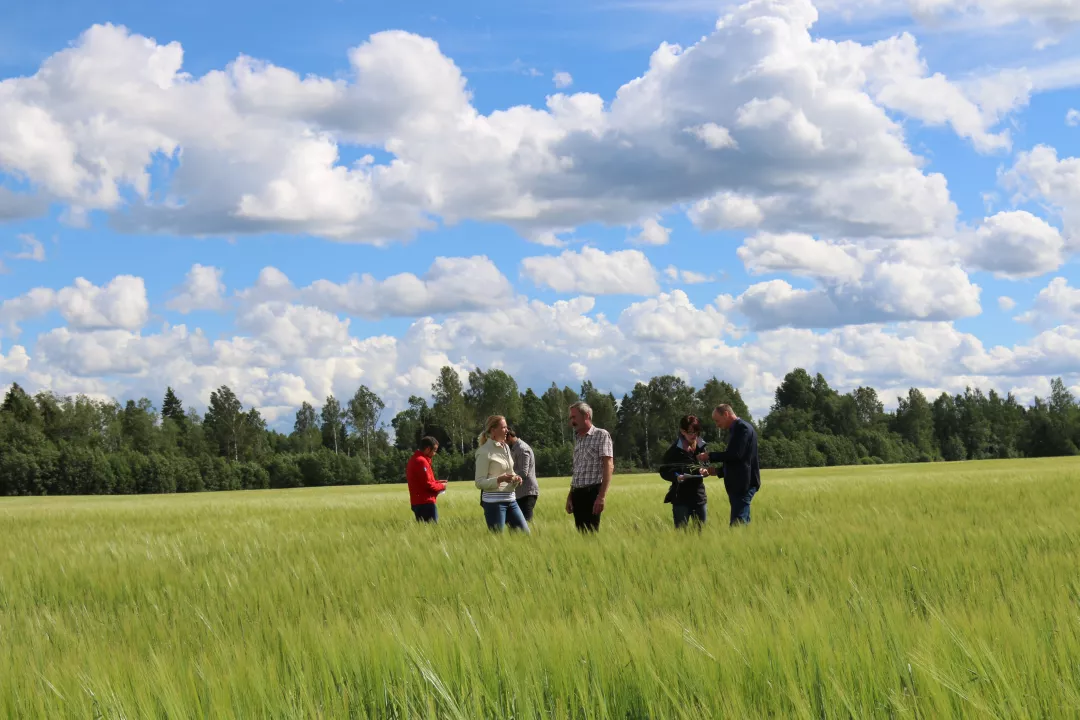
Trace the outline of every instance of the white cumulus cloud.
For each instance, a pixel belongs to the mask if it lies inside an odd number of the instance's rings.
[[[225,286],[222,280],[224,270],[211,266],[204,266],[196,263],[189,271],[184,282],[175,292],[174,296],[166,303],[166,307],[184,314],[199,310],[222,310],[225,306]]]
[[[545,287],[564,293],[581,293],[600,295],[615,294],[652,295],[659,292],[656,270],[645,255],[637,250],[626,250],[607,253],[588,246],[578,252],[566,250],[560,256],[542,256],[526,258],[521,263],[522,273],[538,286]]]

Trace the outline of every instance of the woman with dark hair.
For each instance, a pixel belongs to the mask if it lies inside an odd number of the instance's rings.
[[[707,509],[707,500],[704,478],[712,473],[709,468],[701,466],[697,458],[700,453],[705,452],[706,443],[701,438],[702,429],[699,419],[692,414],[681,418],[679,436],[663,457],[659,475],[672,484],[663,502],[672,504],[673,520],[676,528],[684,528],[693,517],[700,528],[706,523]]]

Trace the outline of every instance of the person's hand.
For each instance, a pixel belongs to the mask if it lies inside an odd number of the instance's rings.
[[[709,454],[706,452],[701,452],[697,457],[698,461],[703,463],[708,462],[709,458]]]
[[[604,511],[605,505],[605,499],[602,495],[597,497],[596,501],[594,502],[593,511],[593,515],[600,515]]]
[[[501,483],[504,482],[512,482],[515,477],[513,473],[505,473],[501,475],[496,479]]]
[[[565,509],[568,515],[573,513],[573,504],[572,495],[568,494]]]
[[[522,484],[523,480],[520,476],[515,474],[513,477],[513,482],[516,486],[520,486]]]
[[[683,482],[684,476],[683,474],[679,473],[675,475],[675,478],[677,483],[679,483]]]

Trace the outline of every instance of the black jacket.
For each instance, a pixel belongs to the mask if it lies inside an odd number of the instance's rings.
[[[723,451],[710,453],[709,457],[710,463],[723,463],[723,471],[725,487],[729,494],[744,493],[752,488],[759,489],[761,484],[758,454],[758,440],[755,428],[744,420],[740,419],[731,426],[728,447]]]
[[[681,448],[678,439],[667,451],[662,460],[659,473],[662,478],[670,482],[671,486],[664,499],[665,503],[694,506],[707,502],[705,485],[703,479],[688,479],[680,483],[676,482],[676,474],[695,474],[693,468],[704,465],[696,459],[696,455],[704,451],[705,443],[699,440],[697,448],[691,452],[686,451]]]

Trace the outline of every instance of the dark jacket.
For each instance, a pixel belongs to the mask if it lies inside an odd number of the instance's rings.
[[[729,494],[743,494],[752,488],[759,489],[761,484],[758,454],[758,440],[755,428],[743,419],[739,419],[731,426],[729,443],[725,451],[709,453],[710,463],[722,463],[725,487]]]
[[[687,479],[680,483],[675,480],[678,474],[695,474],[694,468],[703,465],[695,457],[705,450],[705,443],[699,439],[697,446],[692,452],[683,448],[684,439],[680,436],[678,440],[668,449],[663,457],[659,473],[662,478],[670,482],[671,486],[664,499],[665,503],[694,506],[707,503],[706,490],[703,479]]]

